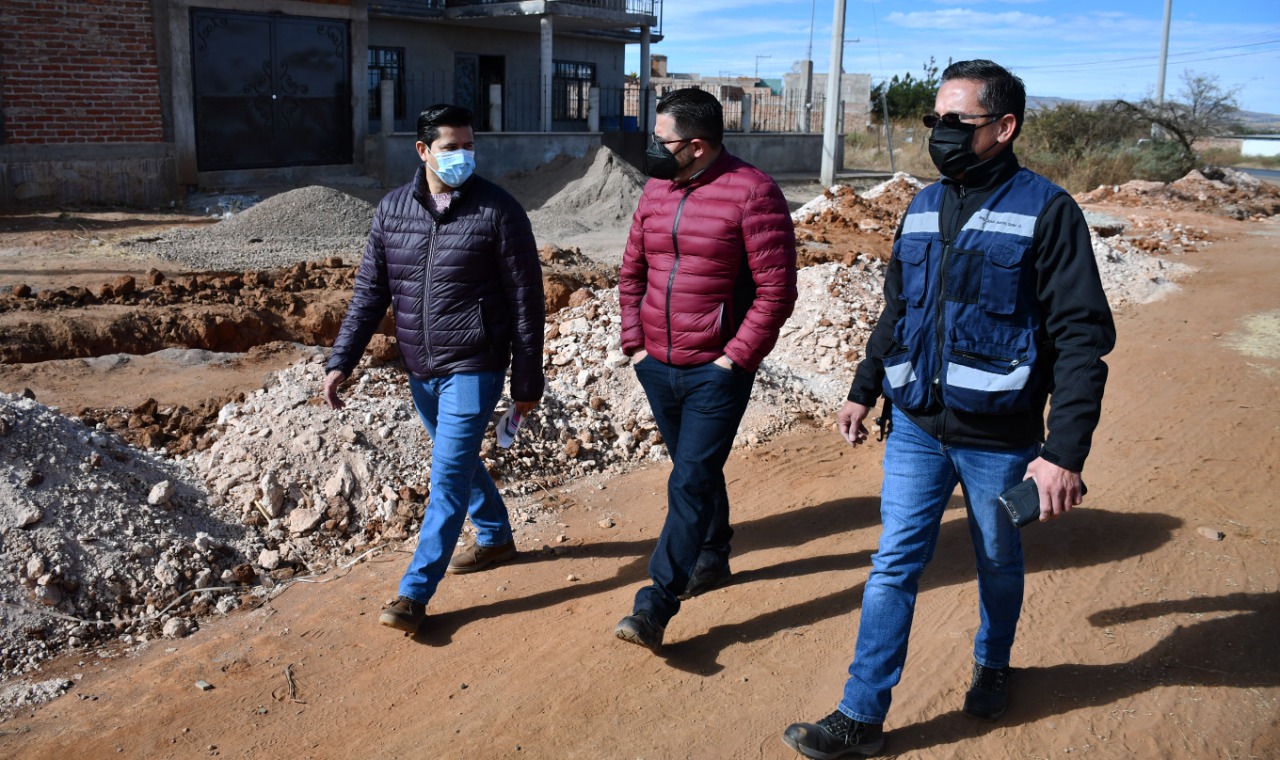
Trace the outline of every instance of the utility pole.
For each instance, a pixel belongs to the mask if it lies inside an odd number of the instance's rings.
[[[834,14],[831,47],[831,58],[828,76],[824,120],[823,143],[820,171],[820,181],[827,187],[834,185],[837,168],[837,159],[842,154],[840,143],[840,124],[842,120],[840,92],[842,82],[846,0],[837,0],[834,4]]]
[[[1171,10],[1172,0],[1165,0],[1163,31],[1155,101],[1157,107],[1163,106],[1165,79],[1167,65],[1168,45],[1171,20]],[[1161,137],[1159,125],[1153,124],[1151,130],[1153,139]]]
[[[889,84],[886,80],[881,91],[881,101],[884,125],[891,169],[891,173],[896,174],[896,163],[893,150],[892,133],[892,127],[887,106],[887,93]]]
[[[806,57],[803,63],[804,87],[800,132],[809,133],[811,129],[812,100],[813,68],[812,54],[814,29],[816,17],[816,0],[811,0],[811,20],[809,40]]]

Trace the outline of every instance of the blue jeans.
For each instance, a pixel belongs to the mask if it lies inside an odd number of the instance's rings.
[[[400,585],[399,594],[424,604],[429,601],[444,573],[460,535],[464,520],[469,515],[477,531],[477,543],[487,546],[501,545],[512,541],[512,533],[506,508],[479,455],[484,434],[501,394],[505,378],[504,371],[455,373],[423,381],[410,376],[409,385],[415,407],[433,442],[430,470],[430,492],[417,547]]]
[[[668,481],[668,511],[656,548],[650,560],[649,574],[653,584],[638,591],[633,610],[648,612],[664,626],[681,606],[677,596],[683,593],[697,564],[727,563],[733,531],[729,523],[729,505],[723,470],[752,390],[755,374],[730,371],[712,363],[690,367],[676,367],[648,357],[634,366],[637,377],[644,390],[674,465]]]
[[[882,723],[890,706],[892,688],[901,680],[920,577],[933,555],[943,511],[958,481],[961,485],[966,505],[969,531],[976,556],[979,594],[980,626],[974,641],[973,660],[989,668],[1007,667],[1022,604],[1024,580],[1023,556],[1019,533],[997,502],[997,495],[1023,479],[1027,465],[1038,455],[1038,445],[1016,449],[996,449],[967,446],[945,446],[922,430],[905,415],[893,409],[893,428],[885,449],[881,507],[882,535],[865,588],[855,655],[838,709],[848,717],[868,723]]]

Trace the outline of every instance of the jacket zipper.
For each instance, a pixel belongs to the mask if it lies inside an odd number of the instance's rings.
[[[431,237],[428,252],[426,280],[426,286],[423,296],[423,315],[424,319],[423,330],[424,344],[426,348],[426,355],[425,360],[428,378],[434,375],[432,364],[433,353],[430,336],[430,320],[431,288],[433,276],[433,269],[438,227],[437,221],[432,217],[431,222]]]
[[[1024,356],[1012,359],[1005,357],[991,356],[963,350],[956,349],[951,352],[957,356],[990,363],[1005,363],[1011,371],[1015,368],[1029,357]]]
[[[934,398],[940,405],[942,401],[940,386],[941,375],[945,366],[943,362],[944,346],[946,267],[954,240],[953,236],[958,233],[957,226],[963,212],[963,205],[966,194],[966,187],[960,186],[959,197],[949,231],[939,230],[943,235],[943,249],[940,256],[937,283],[935,317],[935,342],[937,369],[931,384]]]
[[[667,343],[667,364],[672,363],[673,347],[673,335],[671,313],[671,303],[674,280],[679,266],[680,256],[678,241],[678,229],[684,204],[694,188],[690,188],[684,192],[677,209],[673,223],[672,234],[672,241],[674,253],[674,261],[669,276],[665,297],[665,308]]]

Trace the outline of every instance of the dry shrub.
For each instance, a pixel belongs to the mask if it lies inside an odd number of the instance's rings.
[[[894,162],[891,166],[885,135],[878,125],[864,132],[849,132],[845,137],[843,168],[848,169],[905,172],[917,177],[936,178],[938,173],[928,154],[928,131],[917,120],[894,121],[892,137]]]

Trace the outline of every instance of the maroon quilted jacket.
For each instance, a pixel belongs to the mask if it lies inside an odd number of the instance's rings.
[[[683,184],[652,178],[646,185],[634,216],[620,274],[621,347],[628,356],[643,348],[658,361],[678,366],[705,364],[723,355],[753,373],[775,344],[781,327],[791,314],[797,294],[795,233],[788,206],[778,186],[768,175],[724,151],[702,174]]]

